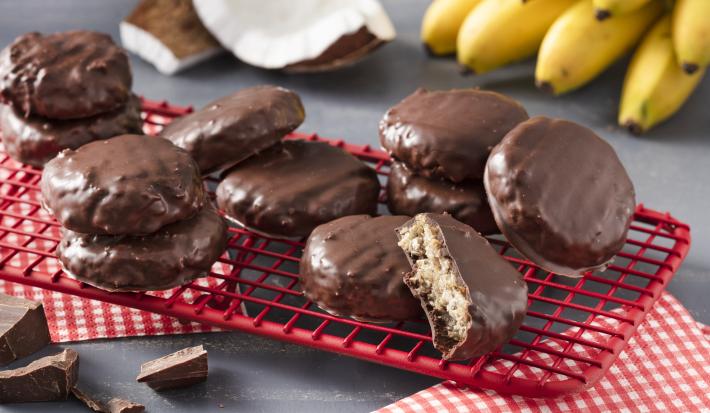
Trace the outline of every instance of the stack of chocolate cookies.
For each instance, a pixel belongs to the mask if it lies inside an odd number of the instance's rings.
[[[12,158],[32,166],[41,167],[64,149],[75,149],[94,140],[105,139],[125,133],[141,133],[140,99],[131,93],[132,78],[127,54],[112,41],[109,35],[88,31],[69,31],[45,35],[35,32],[22,35],[0,52],[0,124],[5,149]]]
[[[197,164],[187,152],[162,138],[139,135],[122,135],[110,139],[92,142],[75,150],[66,149],[46,164],[40,185],[43,205],[62,225],[62,239],[56,251],[66,273],[79,280],[109,291],[138,291],[167,289],[208,274],[211,267],[223,252],[227,243],[227,225],[207,198]]]
[[[238,225],[267,236],[281,238],[299,238],[309,235],[316,226],[346,215],[375,213],[380,186],[375,171],[355,157],[341,149],[322,142],[282,139],[304,121],[305,112],[298,94],[283,88],[271,86],[259,86],[245,89],[214,101],[201,110],[174,121],[161,132],[162,136],[188,151],[197,161],[203,175],[224,169],[217,191],[217,203],[228,219]]]
[[[387,188],[387,203],[391,213],[412,216],[422,212],[448,213],[458,220],[471,226],[482,234],[498,233],[498,229],[488,204],[482,180],[487,159],[491,150],[516,125],[529,118],[523,106],[511,98],[494,92],[471,89],[463,89],[444,91],[431,91],[419,89],[388,110],[379,124],[380,141],[385,150],[393,157]]]

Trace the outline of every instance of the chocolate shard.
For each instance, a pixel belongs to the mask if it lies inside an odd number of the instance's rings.
[[[107,402],[107,413],[143,413],[145,410],[145,406],[141,404],[136,403],[126,400],[118,398],[113,398]]]
[[[98,398],[90,395],[77,387],[73,387],[71,391],[73,395],[93,411],[101,413],[141,413],[145,411],[145,406],[128,400],[117,398],[111,398],[108,402],[104,402]]]
[[[141,370],[136,380],[145,383],[152,388],[157,391],[189,386],[206,380],[208,373],[208,356],[202,345],[193,347],[186,348],[165,356],[145,363],[141,365]]]
[[[105,407],[100,400],[85,392],[81,389],[75,386],[76,387],[72,387],[71,392],[77,399],[84,403],[87,407],[93,411],[98,412],[105,412]]]
[[[6,365],[18,359],[32,354],[46,346],[50,341],[50,336],[44,311],[41,303],[6,295],[0,293],[0,366]]]
[[[36,360],[25,367],[19,368],[14,370],[0,371],[0,403],[40,402],[44,401],[63,400],[68,397],[78,378],[79,356],[76,351],[66,348],[63,352]]]

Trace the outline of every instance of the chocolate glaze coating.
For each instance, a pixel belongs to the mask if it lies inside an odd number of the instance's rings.
[[[448,213],[458,220],[471,226],[482,234],[491,234],[499,232],[486,198],[485,192],[482,182],[468,181],[457,184],[441,178],[428,178],[418,175],[402,163],[396,161],[391,164],[389,177],[387,183],[387,204],[391,213],[412,216],[422,212],[443,213]]]
[[[377,208],[377,200],[380,187],[375,171],[350,154],[326,143],[289,140],[255,155],[226,172],[216,191],[218,204],[228,217],[247,227],[266,234],[284,237],[301,237],[309,235],[313,229],[319,225],[344,216],[358,214],[375,215]]]
[[[295,129],[304,121],[305,113],[300,98],[293,92],[283,88],[272,86],[259,86],[241,90],[233,94],[214,101],[201,110],[178,119],[166,126],[161,135],[186,150],[195,158],[203,174],[208,174],[223,167],[233,165],[280,141],[284,136]]]
[[[471,302],[469,306],[470,321],[465,339],[457,343],[453,343],[438,334],[443,325],[443,320],[435,317],[426,297],[419,297],[427,315],[432,331],[434,347],[443,353],[443,358],[451,360],[461,360],[479,356],[487,353],[510,340],[518,330],[523,321],[527,308],[527,285],[518,271],[495,251],[489,242],[471,227],[456,220],[448,214],[424,214],[429,223],[435,225],[439,230],[439,236],[445,249],[445,254],[453,261],[460,285],[464,285]],[[414,293],[417,286],[411,277],[416,269],[416,259],[409,257],[413,270],[405,276],[404,281]],[[403,226],[407,227],[415,223],[413,218]]]
[[[0,97],[25,116],[36,115],[54,119],[70,119],[87,117],[114,110],[123,105],[130,98],[132,79],[128,58],[125,52],[113,42],[109,35],[90,31],[76,30],[45,35],[33,32],[20,36],[0,52]]]
[[[527,112],[517,101],[498,93],[473,89],[457,89],[445,91],[430,91],[421,88],[387,111],[379,125],[380,141],[384,149],[394,157],[402,161],[421,175],[443,177],[455,182],[460,182],[467,179],[482,179],[485,163],[492,147],[496,145],[510,129],[528,118]]]
[[[85,144],[97,140],[106,139],[123,134],[142,133],[143,121],[140,114],[141,108],[140,98],[133,95],[125,105],[113,111],[87,118],[71,120],[55,120],[34,116],[25,118],[10,106],[4,105],[0,106],[0,128],[3,134],[2,139],[6,151],[13,159],[36,167],[40,167],[53,158],[63,149],[76,149]]]
[[[46,164],[40,185],[43,198],[43,206],[65,227],[76,232],[92,234],[127,234],[136,235],[152,233],[168,224],[191,217],[200,209],[205,201],[203,185],[197,165],[188,153],[164,139],[140,135],[122,135],[111,139],[92,142],[76,150],[65,150]]]
[[[586,271],[604,267],[623,246],[635,209],[635,194],[633,185],[613,148],[589,129],[569,121],[539,117],[535,117],[513,129],[493,151],[486,167],[485,185],[491,207],[500,229],[513,246],[530,260],[547,270],[566,275],[579,276]]]
[[[124,236],[80,234],[63,228],[63,237],[57,249],[57,255],[67,273],[77,279],[97,287],[111,291],[142,291],[167,289],[208,274],[209,270],[226,248],[228,238],[227,225],[211,204],[207,204],[198,214],[191,218],[165,226],[155,233],[143,236]]]
[[[300,283],[306,297],[331,314],[367,321],[394,321],[418,319],[422,316],[422,310],[418,300],[414,298],[402,280],[411,269],[406,256],[397,244],[395,229],[408,221],[410,217],[400,216],[383,216],[355,215],[340,218],[317,227],[307,241],[300,263]]]

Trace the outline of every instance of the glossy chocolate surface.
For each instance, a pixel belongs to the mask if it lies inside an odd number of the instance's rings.
[[[635,209],[635,194],[632,182],[612,147],[588,128],[565,120],[536,117],[521,124],[509,133],[493,151],[487,165],[485,183],[490,203],[499,228],[514,247],[532,261],[547,270],[566,275],[579,276],[586,271],[605,267],[615,254],[622,249]]]
[[[43,198],[43,204],[63,226],[73,231],[89,234],[138,235],[151,233],[168,224],[192,217],[202,206],[205,200],[203,185],[197,165],[187,152],[177,147],[165,139],[140,135],[123,135],[110,139],[92,142],[76,150],[66,150],[46,164],[40,185]]]
[[[35,32],[22,35],[0,52],[0,97],[24,116],[36,115],[54,119],[71,119],[87,117],[114,110],[123,105],[130,98],[132,79],[128,58],[125,52],[113,42],[109,35],[90,31],[76,30],[45,35]]]
[[[306,297],[331,314],[367,321],[393,321],[419,319],[423,314],[420,305],[403,282],[403,276],[411,270],[406,256],[397,244],[395,229],[410,219],[405,216],[383,216],[355,215],[341,218],[318,226],[309,237],[300,262],[300,283]]]
[[[81,234],[64,229],[62,239],[57,249],[57,255],[63,267],[72,277],[102,289],[113,291],[138,291],[161,290],[183,284],[195,278],[206,276],[214,263],[224,252],[228,240],[227,225],[211,204],[207,204],[199,213],[192,218],[180,221],[164,227],[155,233],[143,236],[122,236]]]
[[[421,88],[388,110],[379,124],[380,141],[384,149],[397,159],[405,163],[421,175],[443,177],[455,182],[482,178],[486,161],[492,147],[496,145],[510,129],[528,118],[527,113],[520,103],[504,95],[498,93],[473,89],[456,89],[445,91],[429,91]]]
[[[325,143],[289,140],[256,155],[237,165],[225,173],[224,178],[217,188],[217,203],[227,216],[245,226],[270,235],[285,237],[306,237],[317,226],[343,216],[359,214],[375,215],[380,187],[375,170],[353,156],[338,148]]]
[[[208,353],[201,345],[183,349],[176,352],[145,363],[141,365],[140,372],[136,380],[144,383],[156,391],[160,391],[189,386],[206,380],[208,375]]]
[[[77,352],[71,349],[66,349],[60,353],[51,356],[47,356],[34,361],[27,366],[11,370],[0,371],[0,404],[11,403],[37,402],[59,400],[65,400],[71,394],[71,390],[77,382],[79,366],[79,356]]]
[[[40,350],[50,343],[50,335],[42,303],[8,295],[0,294],[0,367]]]
[[[300,98],[293,92],[283,88],[272,86],[259,86],[241,90],[231,95],[218,99],[196,112],[177,119],[166,126],[161,135],[189,152],[198,163],[203,174],[208,174],[223,167],[233,165],[277,143],[287,134],[295,129],[304,121],[305,113]]]
[[[471,226],[482,234],[491,234],[499,232],[486,198],[483,182],[470,181],[455,183],[442,178],[420,176],[400,162],[395,161],[391,164],[389,177],[387,183],[387,201],[388,209],[394,214],[406,215],[411,216],[424,212],[441,213],[448,213],[458,220]]]
[[[458,284],[464,286],[471,302],[468,309],[470,320],[465,339],[453,345],[440,337],[438,332],[442,327],[442,320],[434,315],[426,297],[420,297],[421,303],[427,314],[433,333],[434,346],[443,353],[444,358],[454,360],[467,359],[485,354],[508,342],[518,330],[524,318],[527,308],[527,286],[520,273],[497,252],[486,239],[469,226],[458,221],[448,215],[426,213],[425,216],[428,223],[438,228],[438,235],[443,244],[446,256],[452,260],[458,277]],[[411,276],[413,272],[405,276],[404,280],[414,293],[416,286]],[[410,256],[412,267],[416,270],[416,259]],[[404,226],[412,225],[414,218]]]
[[[6,105],[0,105],[0,128],[2,132],[2,142],[7,153],[15,160],[37,167],[43,167],[45,163],[52,159],[63,149],[77,149],[81,146],[93,141],[105,139],[124,134],[142,133],[141,103],[137,96],[132,96],[125,105],[113,111],[87,118],[67,120],[55,120],[36,116],[24,117],[10,106]]]

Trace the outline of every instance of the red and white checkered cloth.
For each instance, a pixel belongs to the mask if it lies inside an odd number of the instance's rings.
[[[639,328],[627,347],[603,378],[591,388],[580,393],[552,399],[538,399],[500,395],[493,391],[461,388],[450,382],[441,383],[381,409],[380,413],[437,412],[468,412],[472,411],[491,412],[662,412],[710,412],[710,328],[695,321],[681,304],[668,293],[664,293]],[[536,373],[522,366],[517,376],[535,377]],[[486,369],[505,368],[506,361],[496,361]],[[555,349],[561,349],[558,340],[546,340],[546,344]],[[565,334],[576,334],[574,329]]]
[[[51,336],[53,342],[63,342],[118,337],[160,335],[218,331],[219,329],[193,322],[183,323],[171,317],[89,299],[0,280],[0,293],[3,293],[42,302],[44,307]],[[213,279],[205,279],[199,282],[217,282]],[[164,292],[156,294],[168,294]]]

